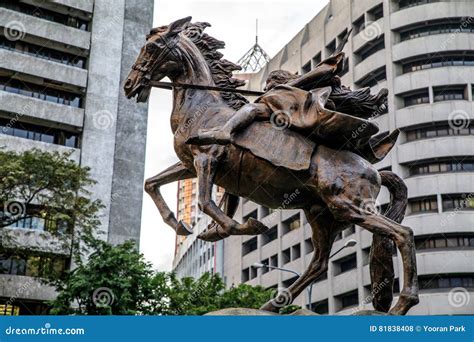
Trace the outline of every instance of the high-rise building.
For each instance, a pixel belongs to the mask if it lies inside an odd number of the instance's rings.
[[[20,151],[36,148],[47,151],[72,151],[71,158],[81,165],[91,167],[91,177],[98,182],[91,189],[93,198],[101,200],[105,206],[100,215],[104,239],[114,244],[132,239],[139,243],[147,119],[147,104],[140,104],[127,100],[123,93],[122,85],[152,25],[153,1],[113,0],[1,0],[0,5],[0,147],[11,150]],[[47,224],[41,218],[19,221],[14,227],[10,227],[24,244],[15,255],[0,254],[0,314],[39,314],[45,309],[43,302],[54,298],[54,291],[36,280],[51,264],[60,269],[69,268],[70,260],[62,249],[50,249],[53,237],[48,238]],[[39,252],[29,250],[34,243]]]
[[[375,166],[380,170],[392,170],[403,177],[408,187],[409,204],[403,224],[414,228],[421,300],[408,314],[472,314],[474,310],[474,157],[473,93],[474,89],[474,3],[469,1],[407,0],[332,0],[261,70],[249,79],[249,89],[262,90],[267,76],[271,70],[282,69],[301,74],[309,72],[324,58],[330,56],[349,30],[353,30],[345,49],[348,65],[342,77],[342,83],[356,89],[369,86],[374,94],[384,87],[389,89],[388,112],[373,119],[383,135],[398,128],[402,131],[397,144],[385,160]],[[309,264],[313,251],[310,228],[303,213],[296,210],[275,211],[245,200],[238,210],[236,218],[243,221],[250,217],[258,218],[271,229],[260,236],[235,236],[224,240],[223,270],[227,286],[244,283],[272,288],[288,288],[298,277],[292,272],[252,267],[256,263],[284,268],[301,274]],[[351,239],[357,240],[356,246],[345,248],[331,258],[327,275],[320,277],[313,286],[312,296],[309,301],[316,312],[323,314],[351,314],[357,309],[371,309],[369,259],[372,235],[359,227],[352,227],[341,234],[332,248],[335,253]],[[395,296],[399,291],[401,264],[399,257],[394,255],[396,277]],[[389,193],[384,189],[377,200],[382,207],[389,202]],[[294,302],[304,307],[308,302],[308,292],[303,292]]]

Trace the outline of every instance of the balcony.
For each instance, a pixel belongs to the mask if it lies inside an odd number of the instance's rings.
[[[84,116],[84,109],[63,105],[53,103],[34,98],[2,91],[0,91],[0,110],[9,113],[18,114],[18,117],[25,116],[47,121],[59,123],[79,128],[83,126]]]
[[[423,197],[439,193],[443,194],[456,193],[474,193],[474,172],[448,172],[446,173],[430,174],[418,176],[414,176],[404,179],[408,188],[408,198]]]
[[[0,67],[5,69],[14,71],[20,73],[31,75],[56,81],[76,86],[84,89],[87,85],[87,70],[81,69],[47,60],[16,52],[3,49],[0,49]]]
[[[419,140],[399,145],[397,147],[398,162],[401,164],[419,160],[450,156],[461,156],[472,155],[472,151],[474,151],[474,136],[449,136],[447,137],[441,137],[430,139]]]
[[[435,55],[440,51],[459,51],[474,50],[474,45],[473,34],[469,33],[446,33],[407,40],[394,45],[392,49],[392,60],[395,62],[412,57],[430,53]]]
[[[91,34],[85,31],[77,29],[22,13],[4,8],[0,12],[0,22],[5,23],[14,22],[18,22],[22,24],[21,29],[24,29],[24,33],[30,35],[40,37],[49,40],[57,42],[87,50],[90,48]]]

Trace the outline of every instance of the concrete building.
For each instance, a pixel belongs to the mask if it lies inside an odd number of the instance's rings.
[[[147,104],[138,104],[125,98],[122,89],[122,83],[129,71],[152,25],[153,0],[57,0],[45,1],[23,0],[2,0],[0,7],[0,147],[17,151],[37,148],[48,151],[73,151],[71,158],[84,166],[91,167],[91,177],[99,182],[91,188],[94,197],[99,199],[106,205],[101,214],[101,228],[107,241],[114,244],[132,239],[139,243],[147,118]],[[41,264],[53,262],[58,268],[67,268],[70,262],[61,249],[51,249],[55,237],[48,233],[45,221],[39,219],[31,221],[21,221],[13,227],[18,238],[24,242],[24,252],[20,255],[0,257],[4,271],[0,276],[0,314],[37,314],[44,311],[43,301],[52,299],[54,294],[51,289],[41,285],[34,279],[42,274],[30,267],[30,260],[36,258]],[[50,260],[44,255],[31,255],[28,250],[32,243],[49,253]]]
[[[348,59],[348,68],[342,78],[342,83],[356,88],[371,87],[373,94],[383,87],[389,90],[389,111],[374,118],[382,135],[399,128],[402,132],[397,145],[385,160],[375,166],[379,169],[391,169],[404,178],[409,190],[409,205],[404,224],[413,228],[416,236],[418,270],[420,286],[420,304],[411,310],[409,314],[474,314],[474,155],[474,101],[474,2],[468,1],[399,0],[332,0],[260,71],[249,79],[249,89],[262,89],[269,71],[283,69],[302,74],[311,70],[324,58],[330,55],[348,30],[352,28],[353,32],[344,50]],[[257,269],[251,266],[256,262],[281,267],[301,273],[308,266],[312,253],[310,230],[303,213],[298,211],[273,211],[251,202],[244,202],[238,210],[237,219],[243,221],[250,216],[258,218],[271,228],[267,234],[253,237],[231,237],[224,241],[224,277],[228,286],[239,283],[258,284],[268,288],[287,288],[296,278],[294,274],[266,268]],[[356,310],[370,308],[370,278],[368,260],[372,235],[358,226],[342,232],[333,246],[333,251],[339,250],[349,239],[355,239],[358,245],[343,250],[331,259],[327,276],[321,277],[314,285],[311,301],[314,310],[322,314],[351,314]],[[389,202],[388,192],[384,189],[377,200],[382,206]],[[394,255],[397,281],[396,293],[399,289],[400,259]],[[308,301],[306,292],[296,298],[295,303],[304,306]]]

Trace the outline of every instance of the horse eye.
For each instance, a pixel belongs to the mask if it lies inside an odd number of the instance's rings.
[[[146,50],[147,52],[152,53],[156,50],[157,46],[156,47],[155,43],[149,43],[148,45],[147,43]]]

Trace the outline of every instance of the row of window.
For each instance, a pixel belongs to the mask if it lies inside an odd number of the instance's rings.
[[[445,86],[433,87],[433,98],[434,102],[448,101],[459,100],[467,100],[466,85],[451,85],[449,86]],[[403,99],[404,103],[404,107],[407,107],[422,104],[430,103],[429,92],[427,88],[426,89],[422,89],[403,95],[398,95]]]
[[[294,215],[286,220],[282,222],[282,229],[281,234],[282,236],[288,233],[301,227],[300,213]],[[261,246],[265,245],[278,238],[278,226],[273,226],[266,232],[261,235]],[[256,236],[242,243],[242,257],[250,253],[258,248],[258,237]],[[257,210],[254,210],[243,218],[243,222],[246,222],[250,218],[257,219]]]
[[[443,194],[442,197],[442,207],[443,211],[464,210],[474,210],[474,198],[473,198],[467,194]],[[438,204],[436,196],[430,196],[420,199],[413,199],[409,200],[409,204],[410,210],[412,214],[431,212],[438,212]]]
[[[416,250],[430,249],[449,248],[459,248],[474,247],[474,234],[450,234],[446,235],[442,234],[437,234],[439,235],[420,236],[415,237]]]
[[[418,276],[420,290],[439,289],[451,289],[456,287],[473,288],[474,286],[474,274],[468,274],[454,275],[446,274],[440,274],[436,275]],[[352,307],[359,305],[358,290],[354,290],[335,297],[336,301],[337,311]],[[325,299],[312,303],[311,308],[313,311],[319,314],[328,314],[329,310],[328,299]],[[394,293],[399,293],[399,283],[398,279],[395,279],[394,286]],[[370,288],[367,289],[370,293]]]
[[[19,40],[17,41],[8,40],[5,36],[0,36],[0,48],[21,53],[55,62],[64,64],[84,69],[86,68],[86,58],[68,53],[59,51],[30,43],[27,43]]]
[[[403,41],[427,36],[440,34],[451,33],[465,32],[470,33],[474,32],[474,23],[463,23],[462,19],[457,19],[456,22],[443,23],[437,22],[432,22],[424,23],[423,26],[408,29],[404,31],[400,32],[400,37],[401,41]]]
[[[361,62],[370,56],[381,50],[385,49],[384,35],[381,35],[381,36],[370,41],[362,47],[362,48],[355,52],[356,57],[357,55],[356,64],[357,64]]]
[[[38,141],[75,148],[79,148],[80,135],[62,130],[53,128],[47,127],[24,123],[16,121],[12,127],[12,120],[9,120],[0,118],[0,134],[4,134],[17,137]]]
[[[15,79],[4,77],[0,77],[0,90],[12,93],[35,98],[45,101],[69,106],[77,108],[83,108],[83,99],[81,95],[74,94],[66,91],[58,90],[42,86],[27,82],[20,81]]]
[[[474,55],[440,56],[439,55],[431,58],[424,57],[420,59],[409,62],[403,63],[402,64],[403,73],[415,72],[416,71],[449,66],[474,66]]]
[[[468,135],[474,135],[474,125],[470,124],[470,125],[464,128],[456,129],[451,128],[448,124],[444,123],[438,123],[434,125],[427,127],[413,129],[406,131],[407,142],[413,141],[430,138],[447,136]]]
[[[405,8],[417,6],[425,4],[433,3],[443,1],[441,0],[400,0],[399,3],[399,9],[403,9]]]
[[[27,14],[36,17],[50,21],[58,23],[85,31],[89,31],[89,22],[85,20],[69,15],[56,12],[15,0],[3,0],[0,3],[0,7],[8,8],[9,9]]]
[[[15,255],[0,254],[0,274],[20,275],[24,276],[39,277],[57,276],[60,275],[69,268],[70,263],[68,258],[61,256],[50,256],[27,254],[13,254]]]
[[[71,232],[72,229],[69,224],[65,221],[56,220],[46,217],[41,216],[37,209],[33,210],[27,207],[27,213],[24,217],[16,221],[7,227],[13,229],[28,229],[32,230],[49,232],[49,233],[62,235]],[[3,211],[0,211],[0,217],[3,217],[4,215]]]
[[[456,161],[427,162],[425,163],[414,165],[409,166],[409,171],[410,175],[419,175],[435,173],[450,172],[474,172],[474,160],[463,160],[458,162]]]

